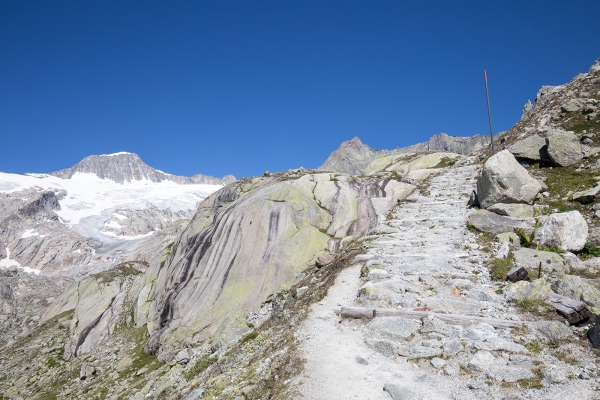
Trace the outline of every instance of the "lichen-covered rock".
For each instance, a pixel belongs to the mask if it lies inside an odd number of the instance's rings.
[[[484,165],[477,180],[477,192],[479,201],[482,208],[487,208],[493,204],[502,203],[515,203],[532,204],[536,196],[541,190],[541,186],[539,182],[530,176],[526,169],[522,167],[508,150],[503,150],[488,159]]]
[[[548,161],[547,146],[546,140],[535,134],[517,142],[510,146],[508,149],[517,159],[525,159],[537,161]]]
[[[349,237],[358,237],[377,222],[378,214],[371,199],[384,198],[390,208],[414,186],[387,179],[360,178],[330,173],[311,173],[307,171],[290,173],[294,178],[274,175],[241,181],[217,192],[201,203],[193,219],[173,246],[171,254],[166,260],[152,264],[145,276],[156,276],[151,280],[146,280],[143,304],[151,303],[135,319],[146,320],[151,337],[145,348],[165,360],[172,358],[182,346],[198,343],[211,338],[217,347],[248,330],[245,314],[260,307],[267,297],[290,284],[296,276],[325,253],[338,251]],[[280,307],[273,306],[273,316],[280,312]]]
[[[531,282],[521,281],[514,283],[510,283],[505,290],[507,297],[515,301],[531,300],[534,301],[544,301],[551,291],[551,285],[544,278],[540,278]]]
[[[521,248],[513,252],[513,257],[515,266],[525,268],[532,277],[537,277],[541,262],[541,271],[542,275],[551,274],[563,274],[569,272],[562,258],[559,254],[552,252],[535,250],[527,248]]]
[[[499,204],[494,204],[487,208],[487,210],[495,213],[501,215],[513,217],[518,218],[533,218],[535,214],[534,207],[529,205],[523,204],[509,204],[497,203]]]
[[[520,248],[520,239],[518,235],[516,233],[512,232],[506,232],[495,235],[495,238],[498,242],[502,244],[507,243],[511,244],[516,249]]]
[[[515,230],[521,230],[529,235],[533,233],[535,224],[535,220],[533,218],[525,219],[520,219],[499,215],[486,210],[477,210],[468,217],[468,224],[481,231],[496,234],[500,234],[508,232],[515,232]]]
[[[536,232],[536,242],[543,246],[556,246],[562,250],[571,251],[579,251],[583,249],[587,241],[588,235],[588,226],[582,215],[577,210],[563,213],[557,213],[550,215]]]
[[[577,300],[582,301],[592,307],[600,308],[600,291],[586,279],[573,275],[561,275],[551,280],[552,289],[558,294]]]
[[[547,139],[548,149],[548,154],[551,161],[555,164],[563,167],[572,165],[582,160],[581,145],[578,138],[574,133],[565,131],[552,131],[548,133]]]

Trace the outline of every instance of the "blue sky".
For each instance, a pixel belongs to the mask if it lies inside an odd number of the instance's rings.
[[[439,132],[464,136],[488,132],[482,69],[488,69],[495,132],[506,130],[518,121],[523,104],[534,96],[541,85],[559,85],[586,71],[600,55],[598,18],[600,1],[460,1],[168,1],[0,1],[0,172],[47,172],[71,166],[87,155],[127,151],[138,153],[149,165],[169,173],[247,176],[299,167],[318,167],[342,141],[357,136],[375,149],[394,148],[422,141]]]

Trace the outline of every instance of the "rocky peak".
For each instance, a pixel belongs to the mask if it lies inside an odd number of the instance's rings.
[[[317,169],[324,170],[328,170],[342,173],[346,173],[354,175],[358,175],[369,165],[372,160],[376,158],[378,151],[371,148],[363,143],[358,137],[354,137],[352,140],[344,141],[337,150],[331,153],[328,159]]]
[[[201,174],[197,174],[191,177],[171,175],[155,169],[144,163],[137,154],[126,152],[103,155],[90,155],[72,167],[51,173],[49,174],[65,179],[70,179],[77,173],[90,173],[95,174],[102,179],[109,179],[119,183],[144,180],[148,180],[153,182],[172,181],[181,184],[219,184],[226,185],[236,180],[232,175],[228,175],[222,178],[217,178]]]

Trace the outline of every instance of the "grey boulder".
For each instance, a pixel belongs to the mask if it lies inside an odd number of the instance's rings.
[[[525,219],[519,219],[506,216],[502,216],[486,210],[478,210],[470,215],[468,218],[468,223],[480,231],[496,234],[500,234],[508,232],[515,232],[515,230],[521,230],[530,235],[534,232],[535,221],[533,218]]]
[[[563,167],[572,165],[582,160],[581,145],[579,140],[575,134],[571,132],[555,130],[548,133],[547,141],[548,147],[548,154],[551,161],[555,164]]]
[[[539,161],[548,161],[547,144],[545,139],[537,135],[532,135],[511,145],[508,149],[517,159],[525,159]]]
[[[488,159],[484,165],[479,175],[477,182],[477,193],[480,204],[482,208],[487,208],[493,204],[502,203],[513,203],[532,204],[535,198],[542,188],[539,182],[530,176],[526,169],[522,167],[512,154],[507,150],[503,150]]]
[[[567,273],[568,269],[565,264],[562,258],[559,254],[552,252],[535,250],[527,248],[522,248],[513,252],[514,262],[515,266],[525,268],[533,278],[538,276],[538,269],[541,262],[541,273]]]
[[[551,214],[545,221],[542,226],[536,232],[536,241],[542,246],[556,246],[562,250],[571,251],[579,251],[583,249],[587,241],[588,235],[588,226],[583,216],[577,211],[570,211],[570,212]]]

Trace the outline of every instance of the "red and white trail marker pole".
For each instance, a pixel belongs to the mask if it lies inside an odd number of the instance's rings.
[[[488,115],[490,130],[491,145],[492,149],[492,154],[495,154],[494,143],[493,133],[491,112],[489,94],[488,85],[487,74],[485,69],[484,71],[484,79],[486,91],[487,104],[488,110]]]

